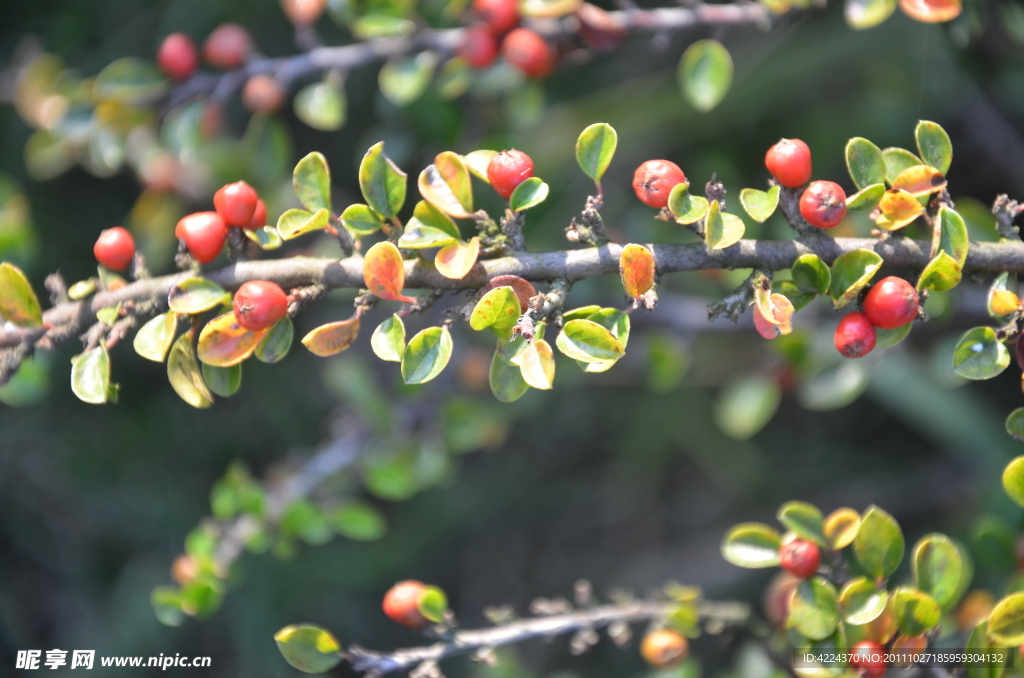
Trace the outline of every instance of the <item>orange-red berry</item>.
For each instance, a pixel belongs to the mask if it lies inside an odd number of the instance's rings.
[[[689,647],[687,639],[676,631],[667,629],[657,629],[649,632],[645,635],[641,643],[640,650],[642,656],[648,664],[657,669],[671,668],[682,664],[687,659]]]
[[[242,284],[233,296],[233,312],[238,323],[243,327],[252,331],[260,331],[270,327],[280,320],[287,314],[288,302],[287,296],[280,286],[273,282],[267,281],[252,281]]]
[[[209,263],[217,257],[225,242],[227,235],[227,228],[221,217],[215,212],[200,212],[191,214],[181,219],[176,226],[175,235],[184,242],[190,253],[196,260],[203,264]]]
[[[94,254],[99,263],[110,270],[121,271],[127,268],[133,259],[135,252],[135,245],[132,235],[122,227],[118,226],[102,231],[94,246]]]
[[[502,54],[507,61],[521,70],[528,76],[532,78],[541,78],[548,74],[553,67],[556,57],[555,49],[550,45],[534,31],[526,28],[518,28],[507,34],[502,43]]]
[[[834,336],[834,343],[837,349],[845,358],[860,358],[871,352],[875,346],[877,339],[875,327],[863,312],[854,312],[845,316],[839,323]]]
[[[158,49],[156,61],[159,68],[170,77],[175,80],[183,80],[189,77],[195,70],[198,64],[198,54],[194,43],[188,35],[180,32],[176,32],[168,35],[163,41]]]
[[[258,195],[256,191],[244,181],[239,181],[221,187],[215,194],[213,200],[216,211],[228,226],[243,227],[249,224],[257,207]]]
[[[225,23],[218,26],[207,38],[203,46],[203,57],[206,62],[215,67],[223,69],[233,69],[238,68],[244,64],[251,50],[252,44],[249,32],[243,27],[235,23]]]
[[[765,159],[766,167],[779,184],[788,188],[795,189],[805,184],[811,179],[812,173],[811,152],[806,143],[798,139],[782,139],[767,151]]]
[[[498,53],[498,43],[492,31],[484,25],[475,25],[467,28],[463,34],[463,40],[458,49],[458,54],[473,68],[482,69],[492,64]]]
[[[866,640],[855,645],[852,651],[852,656],[849,663],[852,668],[856,669],[866,678],[880,678],[886,673],[887,667],[885,656],[886,652],[883,646],[874,641]]]
[[[846,214],[846,196],[842,187],[832,181],[814,181],[805,190],[801,197],[799,204],[801,214],[808,223],[819,228],[826,229],[835,227],[842,221]]]
[[[508,200],[517,186],[527,179],[533,176],[534,165],[532,160],[526,153],[513,149],[501,151],[490,159],[487,169],[488,178],[496,193]]]
[[[904,279],[894,276],[889,276],[875,284],[869,291],[864,300],[864,313],[875,327],[883,329],[894,329],[902,326],[912,321],[917,317],[919,305],[919,298],[913,286]]]
[[[386,615],[394,621],[412,629],[420,629],[427,625],[428,621],[419,610],[419,602],[426,590],[426,586],[421,582],[413,580],[407,580],[394,585],[384,596],[382,607]]]
[[[676,185],[686,182],[685,174],[676,164],[666,160],[650,160],[641,164],[635,171],[632,184],[637,198],[642,202],[652,207],[660,209],[667,206],[670,192]]]
[[[807,540],[797,538],[791,540],[780,547],[780,564],[782,568],[801,579],[807,579],[816,573],[820,564],[820,550],[816,544]]]
[[[327,4],[327,0],[281,0],[282,7],[291,22],[296,25],[310,25],[320,18]]]
[[[277,111],[281,106],[285,97],[284,89],[271,75],[259,74],[248,79],[243,89],[242,98],[244,105],[250,110],[254,112],[269,113]]]
[[[474,11],[480,16],[481,20],[485,23],[497,34],[505,33],[515,27],[519,21],[518,0],[473,0],[472,6]]]

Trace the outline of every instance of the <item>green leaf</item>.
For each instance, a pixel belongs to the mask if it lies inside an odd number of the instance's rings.
[[[107,402],[110,385],[110,362],[105,346],[102,342],[99,346],[72,358],[71,384],[74,394],[84,402],[92,404],[102,404]]]
[[[876,578],[887,578],[893,574],[903,557],[905,546],[903,534],[897,522],[887,513],[876,506],[870,506],[862,516],[861,525],[853,545],[858,562],[867,573]]]
[[[865,249],[859,249],[843,254],[836,258],[831,269],[831,285],[830,290],[834,308],[838,309],[846,305],[855,299],[863,288],[867,285],[883,263],[883,258],[873,251]]]
[[[0,266],[0,319],[25,327],[36,327],[42,324],[42,311],[37,297],[23,272],[15,266],[7,262],[2,262]]]
[[[1006,467],[1002,475],[1003,487],[1010,498],[1019,505],[1024,506],[1024,456],[1014,458]],[[1016,439],[1021,425],[1024,421],[1024,408],[1019,408],[1013,411],[1007,421],[1007,429]]]
[[[451,357],[453,346],[451,335],[447,327],[431,327],[418,332],[409,342],[401,359],[401,373],[406,384],[422,384],[434,379],[447,365]]]
[[[490,161],[498,152],[491,149],[480,149],[469,153],[464,156],[464,160],[471,173],[479,179],[490,185],[490,181],[487,175],[487,168]]]
[[[113,100],[124,104],[143,106],[154,103],[167,91],[169,83],[166,77],[158,70],[153,62],[135,57],[125,57],[110,63],[97,75],[93,83],[93,91],[99,99]]]
[[[952,160],[953,149],[949,136],[941,126],[936,123],[928,121],[920,121],[915,130],[915,137],[919,154],[925,163],[937,169],[943,174],[947,174]]]
[[[386,520],[382,514],[372,506],[359,502],[351,502],[332,508],[326,512],[325,517],[328,523],[338,534],[355,541],[374,541],[383,537],[387,530]]]
[[[406,334],[404,324],[400,316],[394,314],[381,323],[374,331],[371,337],[371,347],[376,356],[384,361],[401,362],[405,349],[405,340]]]
[[[882,151],[874,144],[865,138],[855,137],[848,141],[845,151],[847,167],[851,177],[859,191],[876,184],[884,184],[886,177],[886,166]]]
[[[918,293],[926,289],[940,291],[946,291],[954,288],[959,284],[962,274],[961,268],[953,258],[945,251],[940,250],[936,256],[926,265],[919,278],[917,286]]]
[[[360,204],[352,204],[346,208],[340,216],[340,220],[343,226],[356,235],[361,236],[369,235],[377,231],[382,227],[383,221],[382,217],[366,205]]]
[[[276,228],[281,237],[285,240],[293,239],[304,234],[325,229],[329,225],[330,215],[326,209],[321,209],[314,213],[299,209],[289,209],[279,217]]]
[[[532,208],[544,201],[547,197],[549,192],[549,186],[537,177],[530,177],[518,185],[514,190],[509,199],[509,208],[516,212]]]
[[[848,25],[855,29],[868,29],[880,24],[890,17],[897,7],[897,0],[845,0],[844,9],[844,15]]]
[[[831,272],[828,266],[815,254],[805,254],[798,257],[791,270],[792,281],[802,292],[823,295],[827,294],[831,284]]]
[[[277,632],[274,638],[282,655],[291,666],[306,673],[323,673],[337,665],[341,660],[339,644],[333,636],[323,628],[312,625],[289,625]]]
[[[760,223],[766,221],[775,211],[779,202],[780,186],[774,185],[767,192],[749,188],[742,189],[740,193],[740,201],[744,209],[751,218]]]
[[[784,296],[793,304],[794,312],[798,311],[805,307],[816,298],[816,294],[801,291],[792,281],[780,281],[773,286],[773,291]]]
[[[954,349],[953,356],[953,372],[968,379],[980,380],[993,378],[1006,369],[1010,362],[1010,355],[1006,347],[997,337],[995,330],[989,327],[977,327],[966,332],[960,339]]]
[[[362,160],[359,170],[359,185],[368,205],[376,212],[388,218],[396,216],[405,202],[406,194],[406,176],[384,153],[384,141],[371,146]]]
[[[940,607],[947,607],[953,600],[958,591],[963,570],[960,552],[955,543],[943,534],[934,533],[921,538],[912,551],[911,562],[915,584],[922,591],[930,595]]]
[[[879,617],[884,611],[889,599],[888,592],[883,588],[878,588],[875,583],[864,577],[859,577],[849,581],[842,589],[839,598],[843,613],[843,619],[847,624],[861,625],[870,623]]]
[[[725,560],[737,566],[748,568],[765,568],[779,565],[779,550],[781,542],[781,537],[777,531],[766,525],[759,523],[742,523],[731,528],[722,542],[721,551]]]
[[[745,227],[741,219],[734,215],[721,212],[718,201],[711,201],[705,219],[705,242],[709,248],[714,250],[727,248],[738,242],[744,235]]]
[[[709,208],[709,202],[705,197],[692,195],[688,191],[689,183],[682,183],[677,185],[671,190],[668,203],[669,209],[675,217],[677,222],[684,225],[695,223],[705,217]]]
[[[938,219],[940,226],[940,249],[949,254],[962,270],[966,261],[969,249],[968,231],[965,221],[955,210],[943,205],[938,211]]]
[[[989,618],[987,632],[994,640],[1006,646],[1017,646],[1024,643],[1024,592],[1016,592],[1010,594],[1001,600],[994,608]]]
[[[203,363],[202,370],[204,381],[211,392],[222,397],[229,397],[235,394],[241,386],[242,374],[242,365],[238,364],[228,367],[218,367]]]
[[[496,350],[491,362],[489,373],[489,384],[493,394],[500,402],[507,403],[513,402],[521,397],[529,390],[529,386],[523,378],[521,370],[518,366],[508,364]],[[499,343],[506,343],[499,339]]]
[[[133,346],[137,354],[146,359],[160,363],[164,361],[172,343],[177,325],[177,317],[174,312],[169,311],[152,318],[141,327],[136,334],[133,341]]]
[[[584,319],[575,319],[566,322],[561,332],[556,339],[556,345],[562,353],[571,358],[584,362],[593,363],[616,360],[624,355],[625,350],[622,344],[608,329],[593,321]]]
[[[941,610],[937,602],[928,594],[911,587],[900,586],[893,593],[893,610],[900,632],[905,636],[914,636],[921,635],[937,626],[941,620]]]
[[[417,606],[420,613],[428,620],[437,623],[444,621],[445,613],[448,606],[448,602],[443,590],[435,586],[426,586],[419,599]]]
[[[588,305],[567,311],[562,314],[562,318],[564,322],[577,319],[587,319],[596,312],[601,310],[601,307],[597,305]]]
[[[321,209],[331,210],[330,183],[330,174],[328,165],[324,156],[318,152],[311,152],[298,162],[293,171],[293,186],[300,203],[310,212],[316,212]]]
[[[761,375],[754,375],[741,378],[731,383],[721,392],[716,400],[712,414],[715,422],[719,429],[728,436],[737,440],[746,440],[756,434],[771,420],[778,408],[781,398],[781,391],[776,380]]]
[[[1000,678],[1004,674],[1010,650],[1004,647],[1000,647],[998,642],[988,636],[988,619],[978,624],[972,631],[966,645],[966,649],[969,655],[980,656],[985,655],[1000,654],[1004,657],[1002,663],[984,660],[980,661],[967,661],[965,665],[968,678]]]
[[[576,157],[580,167],[586,175],[599,184],[612,159],[617,146],[617,134],[613,127],[605,123],[596,123],[585,128],[578,138],[576,146]]]
[[[828,546],[824,533],[824,517],[818,508],[808,503],[797,501],[790,501],[781,506],[777,514],[777,519],[787,528],[801,538],[814,542],[821,546]]]
[[[876,328],[876,348],[882,349],[891,347],[899,343],[908,336],[913,326],[912,321],[894,329],[888,329]]]
[[[339,129],[344,125],[347,106],[345,93],[343,87],[327,82],[319,82],[305,86],[296,94],[293,104],[296,117],[308,126],[321,131],[334,131]]]
[[[249,240],[255,243],[263,250],[271,250],[278,249],[283,243],[283,239],[275,227],[267,226],[257,229],[243,229],[243,232]]]
[[[186,332],[178,337],[172,346],[167,359],[168,378],[175,392],[187,403],[193,407],[202,409],[212,405],[213,397],[203,379],[192,343],[192,337],[190,332]]]
[[[627,346],[630,332],[630,315],[620,310],[613,308],[602,308],[589,315],[586,319],[596,323],[608,329],[611,333],[621,344],[624,350]],[[615,364],[616,360],[587,363],[583,361],[576,362],[586,373],[599,373],[607,371]]]
[[[834,586],[822,577],[814,576],[800,583],[794,591],[790,600],[790,606],[786,625],[810,640],[823,640],[834,633],[840,621],[839,598]]]
[[[507,338],[510,330],[514,327],[520,316],[520,305],[517,297],[512,287],[504,286],[490,290],[479,300],[474,308],[470,317],[470,325],[472,329],[479,331],[489,327],[500,338]]]
[[[846,204],[848,210],[860,210],[873,209],[878,203],[886,191],[885,183],[879,183],[867,186],[863,189],[848,197]]]
[[[168,295],[168,304],[171,311],[175,313],[186,314],[198,314],[231,302],[231,294],[216,284],[204,278],[194,277],[185,280],[173,287]]]
[[[421,97],[428,87],[433,76],[437,65],[437,57],[432,52],[424,51],[416,55],[388,61],[381,69],[378,80],[381,93],[391,102],[397,106],[404,107],[412,103]]]
[[[272,326],[259,341],[254,351],[254,355],[259,361],[270,364],[276,363],[284,359],[289,351],[294,339],[294,326],[290,317],[285,316]]]
[[[462,156],[451,151],[444,151],[435,157],[434,166],[458,202],[466,213],[473,213],[473,198],[471,176],[468,168]]]
[[[520,359],[520,371],[525,382],[532,387],[541,390],[548,390],[552,388],[556,369],[553,350],[548,342],[536,338],[526,345]]]
[[[397,244],[399,248],[420,249],[437,248],[458,243],[458,239],[452,236],[447,232],[423,224],[413,216],[406,224],[402,235]]]
[[[909,151],[905,149],[895,147],[891,147],[882,151],[883,158],[885,166],[885,181],[892,185],[901,172],[909,168],[923,164],[922,161]]]
[[[419,200],[415,206],[413,214],[413,219],[425,226],[439,230],[449,235],[455,240],[461,239],[461,233],[456,225],[449,216],[431,203],[424,200]]]
[[[678,74],[679,85],[686,99],[697,109],[702,112],[710,111],[725,97],[731,85],[733,74],[733,62],[726,48],[718,42],[710,39],[704,39],[693,43],[686,49],[679,63]]]
[[[96,278],[90,278],[72,284],[68,290],[68,295],[71,300],[80,300],[94,293],[97,289]]]

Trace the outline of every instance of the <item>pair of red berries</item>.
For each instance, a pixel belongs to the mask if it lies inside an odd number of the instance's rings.
[[[765,166],[780,185],[792,189],[796,189],[808,183],[812,175],[812,164],[810,150],[806,143],[798,139],[782,139],[767,151],[765,159]],[[832,228],[840,224],[846,214],[846,193],[836,182],[824,181],[813,181],[804,191],[799,202],[799,209],[804,219],[813,226],[824,229]]]
[[[252,49],[251,37],[246,29],[236,23],[226,23],[219,26],[208,36],[203,45],[203,59],[212,66],[223,69],[235,69],[243,65]],[[176,32],[168,35],[161,44],[157,53],[157,65],[162,71],[175,80],[182,80],[190,76],[198,66],[198,52],[192,39],[186,33]]]
[[[175,235],[184,242],[190,253],[200,263],[206,264],[214,260],[220,252],[226,240],[229,226],[253,230],[264,227],[266,220],[266,205],[259,197],[256,191],[243,180],[222,187],[215,193],[213,201],[216,211],[193,213],[181,219],[176,226]]]
[[[542,78],[551,71],[557,56],[556,50],[535,32],[526,28],[517,28],[502,39],[500,50],[502,55],[508,62],[522,71],[531,78]],[[472,68],[482,69],[492,64],[499,52],[498,40],[490,26],[476,25],[466,29],[458,52]]]
[[[850,313],[841,320],[834,335],[834,342],[837,349],[845,358],[858,358],[868,354],[875,347],[877,340],[876,328],[889,330],[901,327],[917,318],[919,307],[919,298],[914,288],[906,280],[890,275],[874,285],[864,299],[862,312]]]

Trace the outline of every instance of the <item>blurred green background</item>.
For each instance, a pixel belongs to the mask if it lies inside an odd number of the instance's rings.
[[[939,528],[970,542],[983,511],[1019,524],[1021,514],[998,490],[998,471],[1021,448],[1001,430],[1003,417],[1023,399],[1015,367],[992,381],[966,386],[948,373],[951,343],[962,329],[984,322],[984,286],[971,284],[928,302],[935,321],[916,328],[906,343],[854,365],[839,366],[830,342],[837,315],[820,302],[798,316],[795,339],[768,345],[753,332],[749,322],[707,324],[702,307],[744,279],[745,271],[671,276],[654,313],[635,316],[629,356],[607,374],[585,375],[562,359],[555,389],[491,408],[507,421],[508,437],[488,451],[451,458],[440,483],[405,502],[368,498],[385,514],[391,530],[378,542],[301,546],[290,560],[247,554],[223,608],[208,620],[170,628],[158,623],[148,600],[153,587],[166,584],[186,534],[210,512],[210,487],[238,459],[258,477],[286,454],[300,460],[325,439],[338,407],[336,375],[363,363],[396,400],[437,404],[458,394],[487,403],[492,398],[478,371],[490,341],[456,327],[456,358],[442,379],[416,390],[400,388],[396,366],[372,360],[366,337],[389,311],[379,308],[364,322],[363,337],[342,357],[324,361],[297,347],[282,365],[247,364],[242,391],[208,410],[192,410],[168,387],[163,366],[144,361],[122,344],[112,356],[122,402],[97,408],[77,401],[68,388],[69,360],[77,345],[37,359],[0,406],[0,666],[12,667],[17,649],[95,649],[99,655],[211,655],[212,669],[175,670],[188,675],[272,677],[294,675],[276,650],[271,635],[285,624],[306,621],[329,627],[341,641],[385,650],[421,641],[384,619],[378,601],[392,582],[412,577],[443,586],[464,625],[482,624],[484,607],[508,604],[524,615],[533,597],[569,596],[576,579],[588,578],[600,595],[617,586],[643,595],[671,579],[703,587],[711,596],[758,600],[768,575],[724,564],[717,547],[728,526],[747,519],[771,522],[776,507],[788,498],[810,501],[824,510],[877,503],[901,520],[909,540]],[[588,123],[607,121],[619,132],[619,150],[606,178],[605,218],[618,242],[684,242],[695,238],[632,199],[629,183],[634,167],[651,156],[672,159],[700,186],[716,172],[734,197],[743,186],[764,187],[763,152],[780,137],[801,137],[814,151],[815,176],[849,185],[841,154],[849,136],[912,148],[914,123],[925,118],[944,124],[955,144],[949,186],[976,239],[994,239],[985,206],[1001,191],[1024,196],[1024,14],[1017,3],[971,2],[965,15],[948,26],[918,25],[899,14],[869,32],[847,29],[840,5],[787,17],[773,32],[736,28],[634,36],[613,55],[587,55],[563,66],[541,86],[444,100],[433,88],[409,107],[397,108],[377,93],[376,66],[347,74],[348,118],[340,132],[320,133],[300,123],[288,106],[276,119],[251,122],[245,146],[218,140],[199,154],[213,176],[192,193],[140,207],[141,183],[128,169],[100,178],[77,167],[46,181],[28,175],[22,151],[32,132],[10,104],[0,107],[0,170],[8,196],[23,192],[25,204],[6,198],[4,256],[23,264],[39,291],[44,275],[58,269],[70,283],[92,274],[91,246],[100,230],[124,222],[141,234],[157,271],[170,271],[166,236],[180,210],[206,209],[217,182],[246,176],[271,198],[274,216],[286,207],[291,164],[310,150],[323,151],[333,168],[336,206],[357,200],[356,167],[367,146],[383,138],[389,155],[413,177],[441,150],[516,147],[531,154],[553,193],[526,221],[530,249],[563,249],[562,229],[581,208],[590,187],[572,155],[576,136]],[[292,53],[292,32],[275,0],[9,0],[0,9],[0,67],[9,67],[35,43],[88,77],[119,56],[151,56],[165,33],[181,29],[200,39],[225,19],[244,24],[267,56]],[[516,648],[496,671],[454,661],[448,674],[620,676],[645,673],[638,655],[603,643],[590,655],[574,659],[562,640]],[[675,67],[686,44],[712,36],[730,48],[736,67],[734,86],[723,103],[706,115],[687,107],[675,82]],[[733,672],[763,678],[765,668],[712,637],[695,644],[705,676]],[[610,277],[576,285],[569,306],[620,303],[619,281]],[[349,315],[349,295],[334,294],[298,320],[298,332]],[[236,100],[225,111],[225,139],[239,139],[250,123]],[[748,222],[748,237],[793,237],[778,217],[762,227]],[[998,585],[1000,568],[979,562],[978,586]],[[332,241],[301,241],[290,250],[335,251]],[[752,412],[770,410],[781,387],[779,409],[763,429]],[[318,26],[327,42],[344,37],[326,18]],[[478,184],[478,200],[493,211],[499,202]],[[11,70],[0,81],[0,94],[13,98]],[[869,222],[850,219],[844,230],[867,233]],[[408,322],[417,330],[439,315]]]

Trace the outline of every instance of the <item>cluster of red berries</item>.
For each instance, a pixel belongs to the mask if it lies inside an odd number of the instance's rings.
[[[253,188],[243,181],[222,186],[214,195],[215,211],[197,212],[182,218],[176,226],[175,235],[184,242],[190,254],[202,264],[210,263],[218,256],[227,238],[229,226],[253,230],[261,228],[266,224],[266,206]]]
[[[782,139],[767,151],[764,164],[780,186],[792,189],[800,188],[809,182],[812,176],[812,163],[810,150],[806,143],[798,139]],[[833,182],[818,180],[810,183],[803,192],[799,204],[801,214],[807,222],[816,227],[826,229],[836,227],[846,215],[846,194],[841,186]]]
[[[517,0],[474,0],[472,6],[475,12],[481,19],[481,23],[469,26],[464,32],[463,42],[458,49],[458,54],[473,68],[482,69],[492,64],[498,55],[500,42],[500,52],[506,60],[532,78],[541,78],[548,74],[554,65],[557,55],[555,49],[533,30],[517,26],[520,18]]]
[[[919,298],[913,286],[899,277],[889,276],[875,284],[864,298],[863,311],[850,313],[841,320],[834,335],[834,342],[837,349],[845,358],[858,358],[868,354],[875,347],[877,339],[876,329],[894,329],[899,328],[913,321],[918,316]]]
[[[251,38],[246,28],[234,23],[225,23],[217,27],[204,42],[202,52],[203,59],[211,66],[221,69],[236,69],[244,64],[252,50]],[[157,51],[157,65],[166,74],[174,80],[183,80],[192,75],[199,63],[199,56],[195,44],[187,34],[179,32],[169,34],[164,40]]]

